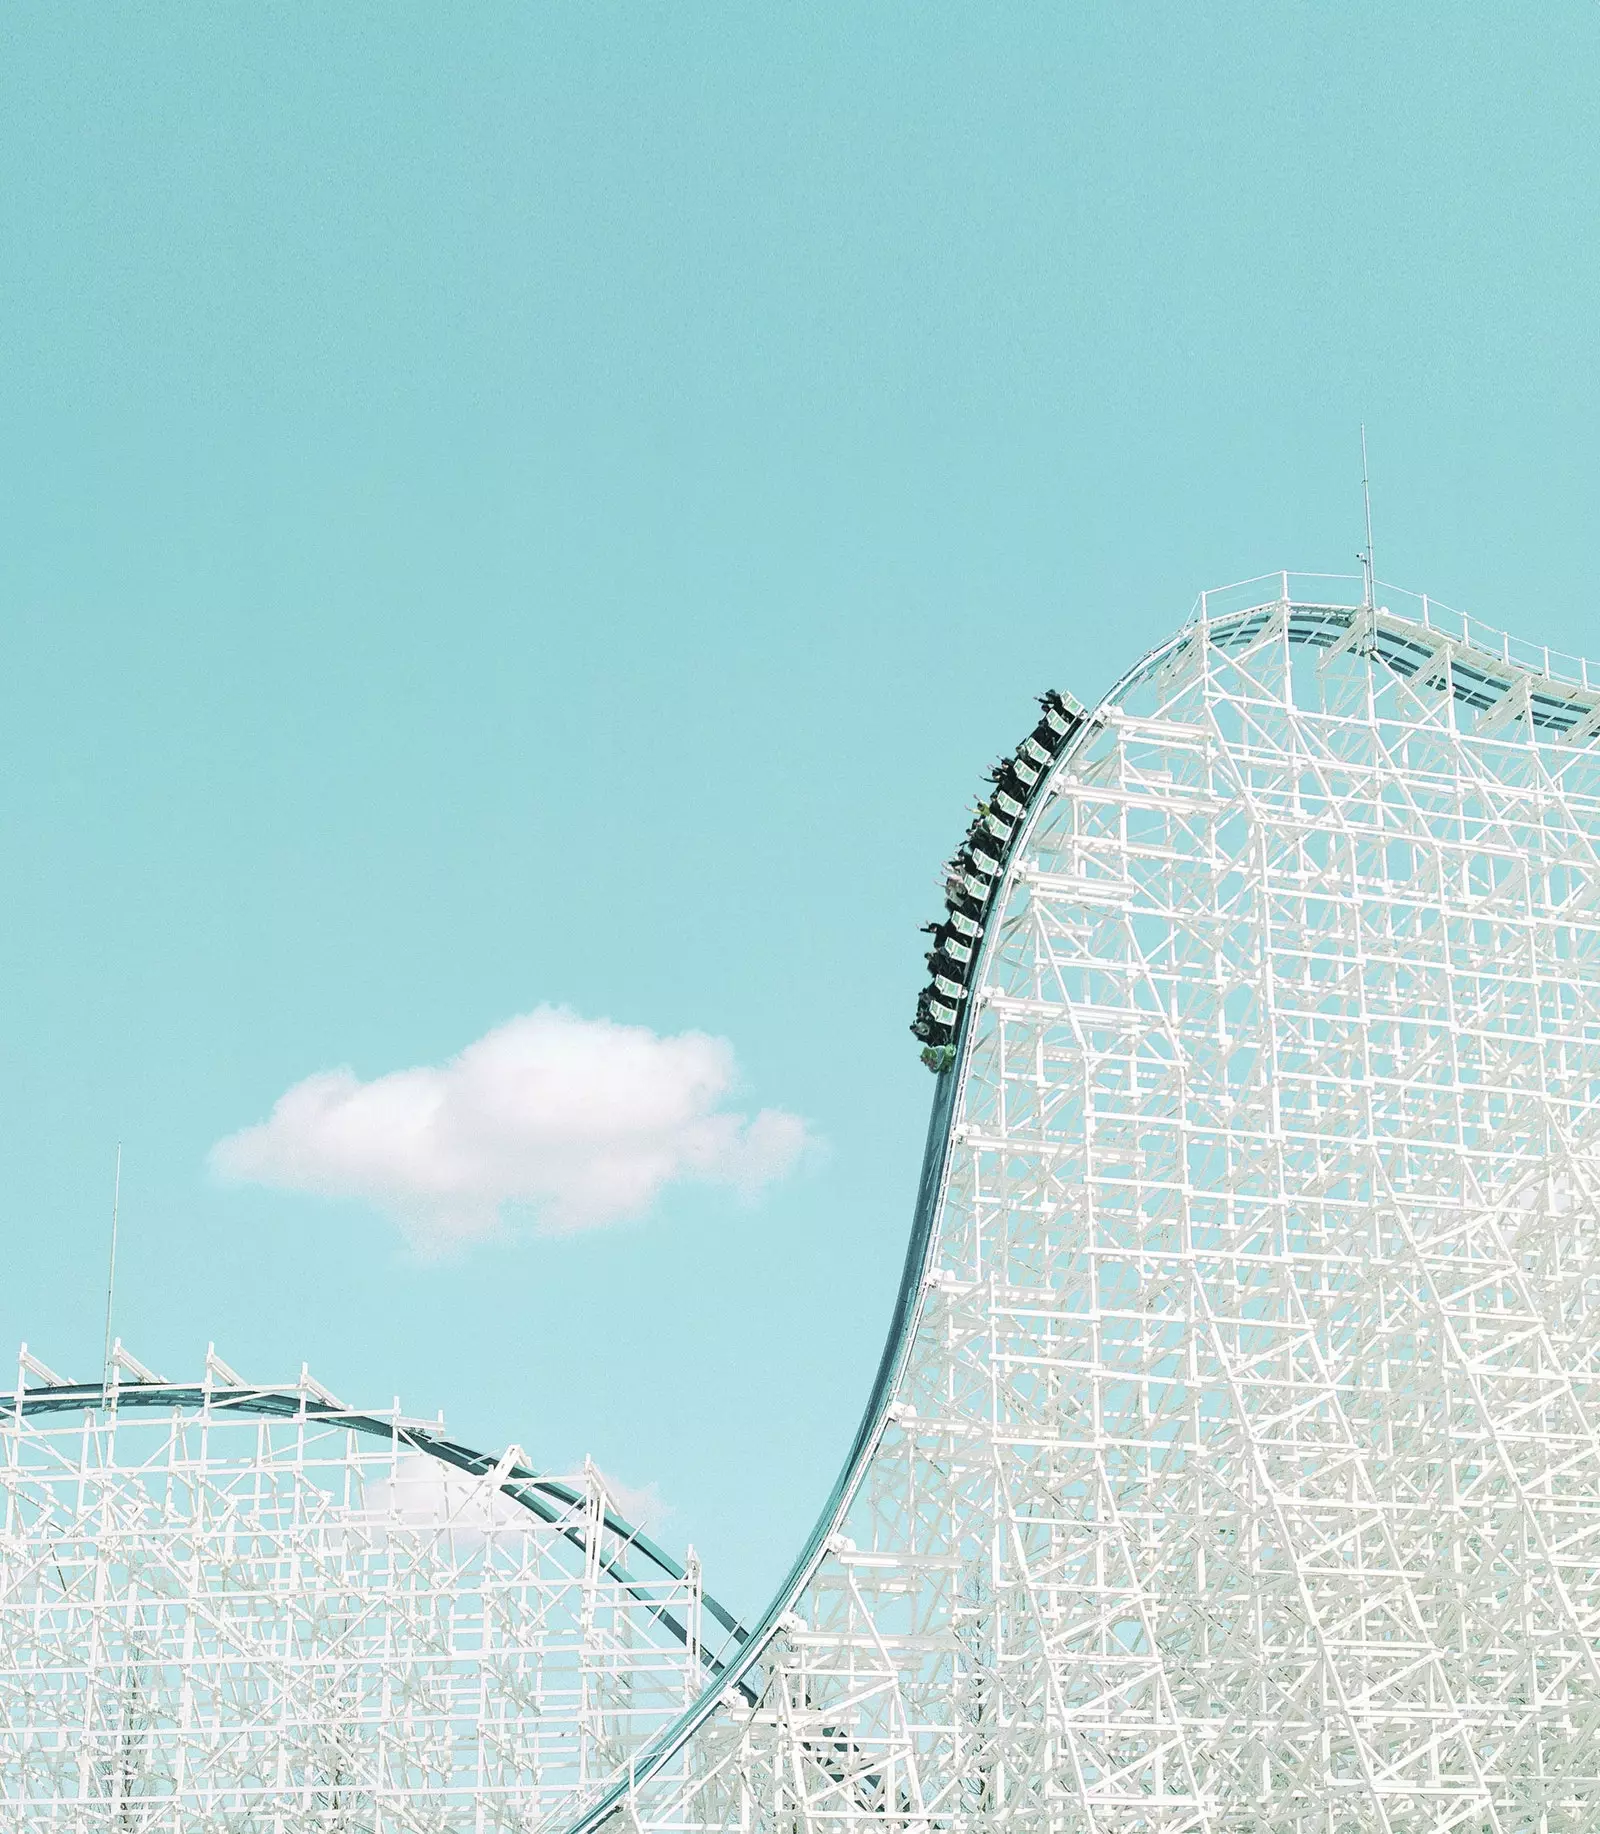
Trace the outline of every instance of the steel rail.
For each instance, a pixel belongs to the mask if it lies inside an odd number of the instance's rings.
[[[54,1384],[0,1395],[0,1410],[16,1420],[88,1410],[111,1413],[126,1410],[228,1413],[341,1427],[417,1450],[471,1476],[484,1477],[498,1469],[499,1459],[429,1431],[420,1423],[384,1419],[298,1390],[135,1381],[123,1383]],[[497,1487],[500,1493],[554,1528],[581,1553],[589,1551],[584,1529],[569,1513],[585,1501],[580,1490],[515,1463],[507,1469]],[[737,1686],[753,1706],[759,1697],[741,1677],[727,1673],[735,1659],[711,1651],[675,1614],[648,1594],[644,1575],[633,1572],[602,1547],[596,1551],[601,1568],[700,1660],[719,1695]],[[687,1580],[687,1569],[641,1531],[608,1508],[603,1515],[603,1529],[676,1583]],[[728,1633],[737,1653],[752,1635],[720,1602],[702,1590],[701,1606]]]
[[[866,1405],[838,1477],[809,1536],[769,1606],[752,1628],[749,1640],[731,1661],[723,1687],[707,1690],[641,1754],[631,1761],[561,1833],[590,1834],[615,1811],[623,1799],[656,1773],[713,1712],[731,1685],[745,1683],[825,1553],[856,1492],[871,1454],[889,1418],[888,1410],[919,1319],[949,1165],[951,1119],[965,1079],[966,1039],[975,1003],[964,1000],[954,1040],[955,1063],[938,1074],[926,1140],[910,1237],[886,1339]],[[1008,843],[1001,871],[1027,841],[1044,806],[1043,787],[1095,731],[1100,710],[1132,684],[1136,674],[1157,662],[1186,635],[1181,633],[1149,654],[1084,720],[1041,781],[1025,816]],[[996,895],[986,903],[981,942],[973,963],[972,984],[978,986],[992,943],[1000,901]],[[742,1684],[739,1690],[748,1697],[753,1688]]]

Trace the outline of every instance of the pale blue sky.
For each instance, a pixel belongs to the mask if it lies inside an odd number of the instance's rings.
[[[662,1538],[699,1543],[713,1588],[755,1609],[832,1481],[876,1359],[907,1229],[931,1085],[907,1033],[939,872],[985,764],[1022,733],[1046,685],[1092,697],[1183,617],[1197,589],[1275,567],[1351,569],[1360,534],[1356,422],[1370,427],[1380,570],[1531,637],[1594,654],[1600,8],[1551,6],[428,6],[98,8],[4,5],[0,75],[0,830],[5,886],[0,992],[0,1336],[75,1374],[97,1369],[112,1146],[126,1142],[122,1333],[168,1374],[197,1370],[208,1338],[252,1376],[313,1371],[351,1400],[401,1398],[485,1446],[516,1437],[546,1466],[593,1456],[674,1505]],[[752,1207],[718,1188],[676,1187],[647,1221],[416,1264],[375,1212],[212,1183],[205,1154],[307,1073],[347,1064],[362,1078],[430,1063],[546,1001],[666,1033],[697,1027],[733,1041],[746,1104],[805,1115],[828,1149]]]

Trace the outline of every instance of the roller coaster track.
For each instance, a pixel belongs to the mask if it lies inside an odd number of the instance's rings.
[[[572,1483],[451,1441],[422,1423],[358,1411],[306,1385],[291,1389],[175,1383],[151,1376],[146,1379],[85,1384],[60,1380],[0,1396],[0,1416],[20,1422],[112,1412],[255,1417],[326,1424],[433,1459],[471,1478],[495,1477],[495,1492],[551,1526],[580,1553],[591,1552],[582,1513],[583,1495]],[[729,1674],[726,1656],[695,1636],[677,1614],[659,1605],[641,1571],[603,1544],[593,1550],[600,1569],[696,1658],[714,1686],[742,1686],[753,1705],[755,1695]],[[601,1516],[606,1537],[642,1563],[651,1580],[687,1581],[686,1567],[608,1506]],[[718,1649],[739,1648],[748,1640],[748,1632],[712,1595],[700,1591],[699,1607],[727,1633]]]
[[[1203,597],[1188,624],[1131,670],[1091,714],[1048,695],[1045,724],[1001,767],[955,862],[915,1029],[938,1076],[910,1240],[883,1357],[840,1476],[774,1600],[701,1698],[564,1823],[566,1831],[902,1827],[1155,1831],[1580,1828],[1600,1814],[1600,767],[1600,675],[1389,587],[1374,606],[1343,581],[1276,575]]]

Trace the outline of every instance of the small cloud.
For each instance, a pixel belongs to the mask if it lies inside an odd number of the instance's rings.
[[[417,1253],[436,1258],[501,1232],[506,1205],[530,1207],[545,1233],[570,1233],[645,1215],[668,1184],[690,1180],[727,1185],[749,1197],[792,1170],[809,1139],[806,1123],[783,1109],[765,1109],[749,1119],[722,1106],[736,1079],[730,1043],[694,1031],[670,1036],[546,1007],[496,1027],[443,1066],[398,1071],[364,1083],[347,1068],[317,1073],[288,1089],[266,1121],[222,1139],[209,1154],[212,1169],[226,1181],[365,1200],[394,1218]]]
[[[395,1527],[448,1536],[463,1553],[480,1548],[492,1531],[503,1543],[507,1537],[552,1533],[539,1518],[500,1489],[491,1476],[471,1476],[432,1456],[418,1453],[398,1457],[390,1473],[367,1482],[351,1526],[380,1537]],[[649,1535],[672,1511],[663,1501],[655,1482],[634,1489],[593,1468],[612,1509],[634,1529]],[[586,1505],[580,1500],[560,1519],[563,1526],[582,1524]],[[578,1489],[580,1498],[588,1493],[588,1480],[582,1475],[563,1480]],[[528,1462],[517,1447],[507,1451],[521,1464]]]
[[[392,1474],[366,1485],[362,1514],[380,1528],[387,1523],[457,1536],[466,1548],[481,1543],[492,1530],[514,1534],[528,1533],[536,1524],[529,1512],[485,1478],[461,1473],[429,1455],[415,1454],[398,1458]]]
[[[632,1527],[648,1535],[652,1534],[673,1511],[663,1500],[657,1483],[653,1481],[641,1487],[627,1486],[603,1472],[597,1473],[618,1514]]]

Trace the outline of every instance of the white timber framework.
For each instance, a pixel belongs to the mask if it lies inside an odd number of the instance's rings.
[[[741,1634],[703,1589],[693,1557],[681,1567],[625,1522],[593,1466],[567,1479],[535,1475],[515,1446],[494,1458],[446,1440],[440,1423],[347,1408],[305,1374],[284,1388],[252,1386],[212,1355],[203,1382],[188,1388],[162,1381],[117,1345],[109,1386],[68,1384],[24,1349],[16,1392],[0,1404],[0,1827],[17,1834],[250,1830],[254,1834],[527,1830],[549,1821],[684,1712]]]
[[[1005,1829],[1020,1834],[1303,1834],[1592,1830],[1600,1825],[1600,766],[1600,680],[1587,665],[1523,646],[1428,601],[1339,580],[1278,575],[1212,595],[1073,732],[1017,822],[983,898],[982,926],[949,1045],[930,1047],[939,1078],[921,1201],[891,1344],[848,1465],[811,1542],[730,1674],[758,1697],[716,1686],[571,1819],[573,1834]]]

